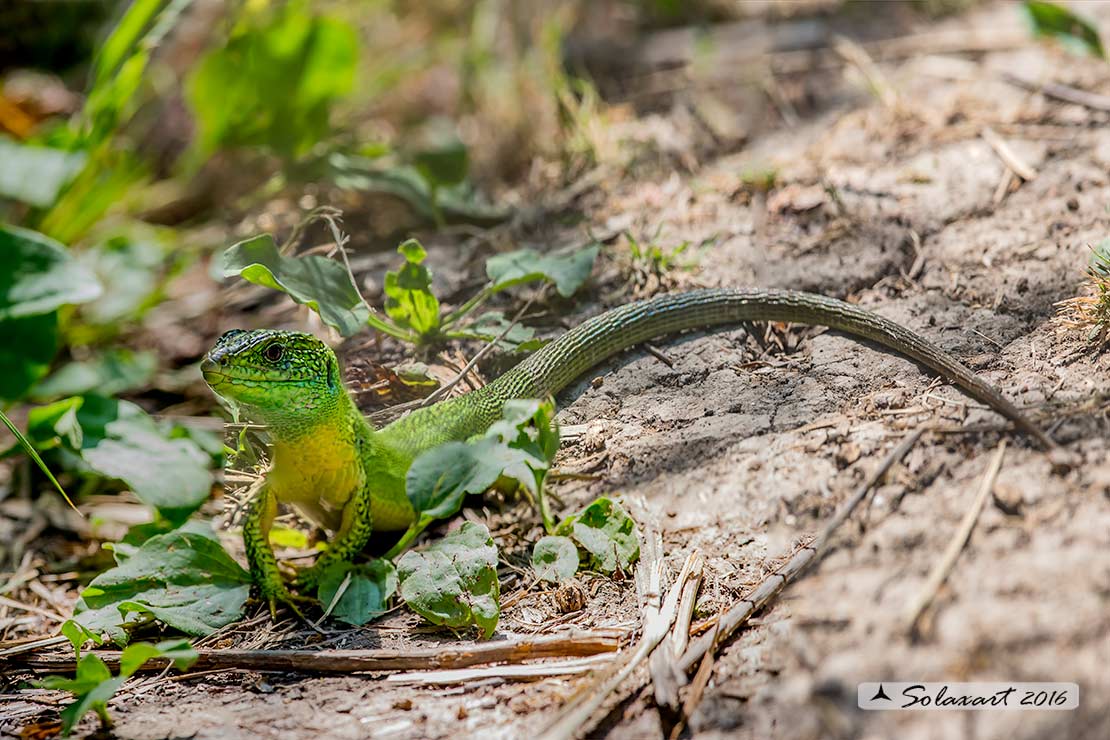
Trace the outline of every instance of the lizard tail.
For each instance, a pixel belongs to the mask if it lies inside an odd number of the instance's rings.
[[[484,413],[498,414],[503,401],[513,398],[536,398],[554,394],[594,366],[623,350],[654,338],[684,330],[747,321],[778,321],[824,326],[875,342],[926,366],[958,386],[971,397],[993,408],[1048,448],[1055,447],[1047,435],[999,391],[945,351],[918,334],[872,312],[836,299],[799,291],[762,289],[708,289],[656,297],[616,308],[586,321],[545,346],[489,385],[471,394]]]

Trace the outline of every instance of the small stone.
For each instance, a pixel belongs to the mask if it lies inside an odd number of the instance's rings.
[[[407,711],[412,709],[413,705],[413,702],[411,698],[402,698],[396,700],[392,703],[392,707],[395,709]]]

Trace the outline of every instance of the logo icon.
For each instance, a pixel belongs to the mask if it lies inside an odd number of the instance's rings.
[[[871,701],[882,699],[887,701],[891,701],[891,699],[885,692],[882,683],[880,683],[877,691],[874,696],[871,697]]]

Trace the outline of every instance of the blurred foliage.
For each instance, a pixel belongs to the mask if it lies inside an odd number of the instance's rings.
[[[1038,0],[1025,0],[1023,6],[1027,17],[1035,34],[1039,36],[1054,38],[1070,50],[1080,53],[1085,53],[1103,59],[1107,58],[1096,25],[1060,4]]]
[[[221,149],[256,146],[291,160],[305,154],[330,133],[330,108],[353,88],[359,44],[354,29],[344,21],[311,12],[304,1],[265,6],[254,12],[252,3],[231,30],[226,41],[210,50],[197,64],[188,83],[188,98],[199,126],[193,155],[203,157]]]

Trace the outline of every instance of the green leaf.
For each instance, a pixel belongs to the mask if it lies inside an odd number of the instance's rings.
[[[0,379],[0,400],[14,400],[22,398],[40,378],[45,375],[57,350],[57,312],[43,314],[14,319],[0,319]]]
[[[545,476],[558,450],[559,442],[558,428],[554,418],[555,412],[554,404],[550,400],[544,401],[524,399],[515,399],[506,402],[501,420],[492,424],[486,434],[487,438],[496,440],[507,447],[510,452],[503,456],[504,462],[503,474],[519,481],[534,494],[538,494]]]
[[[619,569],[625,569],[639,558],[639,535],[635,523],[618,503],[606,497],[599,497],[578,514],[568,518],[559,525],[556,534],[571,537],[590,555],[590,566],[604,573],[612,573]]]
[[[412,155],[412,163],[426,180],[437,186],[447,186],[459,184],[465,180],[468,169],[468,154],[466,145],[452,132],[438,141],[433,143]]]
[[[449,442],[433,448],[419,455],[410,467],[406,477],[406,492],[417,516],[429,520],[450,517],[460,510],[465,494],[476,494],[484,492],[496,482],[508,461],[495,440],[483,439],[473,443]]]
[[[385,166],[368,158],[341,152],[331,152],[311,170],[315,176],[310,179],[330,181],[342,189],[390,195],[403,200],[422,220],[435,223],[438,211],[450,222],[460,222],[484,225],[495,225],[510,216],[510,209],[491,204],[467,183],[437,188],[433,200],[432,187],[414,166]]]
[[[577,548],[572,540],[564,536],[545,536],[539,540],[533,548],[532,565],[537,577],[541,580],[553,582],[560,582],[573,578],[579,567],[579,557]]]
[[[187,85],[187,97],[199,126],[195,147],[198,160],[217,150],[240,147],[259,147],[291,159],[305,154],[329,135],[331,107],[353,89],[359,45],[354,28],[341,19],[311,14],[302,3],[281,3],[276,10],[256,13],[246,19],[225,43],[214,47],[197,64]]]
[[[502,334],[511,323],[501,311],[488,311],[461,330],[452,332],[452,336],[492,341],[500,337],[498,344],[500,349],[507,351],[529,352],[541,347],[545,342],[535,337],[535,330],[531,327],[524,326],[518,322],[513,325],[503,337]]]
[[[5,138],[0,138],[0,162],[4,163],[0,170],[0,197],[14,199],[39,208],[46,208],[53,204],[64,187],[84,166],[86,155],[79,152],[67,152],[52,148],[19,144]]]
[[[318,312],[325,323],[335,328],[344,336],[350,336],[364,327],[371,311],[358,294],[344,265],[339,262],[317,255],[302,257],[286,257],[280,254],[271,236],[264,234],[233,245],[223,253],[223,278],[240,276],[252,283],[284,292],[298,303],[305,305]]]
[[[83,303],[97,298],[101,293],[101,286],[91,272],[71,257],[62,245],[39,233],[12,226],[0,226],[0,320],[27,317],[50,313],[62,305]]]
[[[83,254],[83,263],[93,270],[105,288],[103,296],[81,307],[81,317],[87,322],[103,326],[126,321],[135,322],[150,308],[157,303],[160,296],[167,247],[154,232],[140,232],[117,235],[98,244]]]
[[[409,239],[398,247],[398,251],[405,259],[405,263],[399,271],[386,273],[384,284],[386,314],[402,327],[410,328],[423,337],[433,337],[440,327],[440,310],[439,301],[431,291],[431,272],[422,264],[427,254],[421,244],[416,239]]]
[[[41,688],[67,691],[75,695],[76,701],[61,711],[63,735],[68,735],[87,712],[95,711],[100,715],[103,724],[107,722],[107,703],[131,675],[151,658],[164,658],[172,660],[175,667],[182,671],[193,664],[198,656],[187,640],[168,640],[157,644],[139,643],[129,646],[122,652],[120,659],[120,674],[114,678],[102,659],[94,654],[87,654],[78,661],[75,678],[70,679],[60,676],[49,676],[34,683]]]
[[[86,361],[68,363],[33,387],[29,394],[32,399],[39,401],[62,396],[77,396],[94,392],[108,396],[112,396],[126,391],[145,386],[157,368],[157,356],[152,352],[133,352],[127,349],[111,349]]]
[[[134,622],[137,615],[149,614],[171,627],[191,635],[207,635],[240,617],[251,587],[250,575],[229,556],[214,538],[189,531],[176,530],[149,539],[121,564],[97,576],[82,593],[75,608],[74,620],[96,634],[105,633],[119,645],[127,642],[126,626]]]
[[[199,656],[187,639],[175,639],[160,642],[156,644],[146,643],[135,643],[127,646],[122,652],[120,658],[120,676],[126,678],[131,676],[148,661],[154,658],[162,658],[172,661],[174,667],[179,670],[185,670],[195,662]]]
[[[1062,42],[1069,49],[1105,59],[1105,53],[1096,25],[1059,4],[1037,0],[1025,0],[1023,7],[1035,35],[1052,37]]]
[[[28,416],[28,435],[40,449],[62,448],[91,471],[107,477],[122,480],[145,503],[156,508],[162,516],[174,522],[182,522],[208,498],[211,489],[210,456],[189,438],[168,436],[141,408],[129,402],[89,395],[68,399],[33,409]]]
[[[396,569],[392,563],[385,559],[372,559],[368,563],[356,565],[344,562],[336,563],[322,574],[318,588],[318,598],[325,607],[330,606],[348,574],[351,578],[346,589],[332,610],[332,616],[354,626],[361,626],[385,613],[388,609],[388,602],[398,588],[398,577]]]
[[[545,280],[555,284],[557,290],[564,298],[573,295],[589,277],[599,251],[599,245],[594,244],[568,254],[542,255],[534,249],[524,249],[493,256],[486,262],[486,272],[493,284],[493,290],[501,290],[524,283]]]
[[[534,493],[541,491],[543,479],[558,447],[558,433],[553,423],[554,408],[551,402],[511,400],[505,404],[502,420],[492,425],[485,435],[465,442],[448,442],[426,451],[416,458],[406,476],[406,493],[416,513],[415,521],[386,556],[393,557],[405,549],[411,541],[435,519],[450,517],[459,511],[466,495],[481,493],[491,487],[503,475],[517,480]]]
[[[60,632],[70,643],[74,649],[76,656],[80,657],[81,649],[85,643],[91,641],[98,645],[103,643],[102,637],[88,630],[82,625],[71,619],[64,621],[60,628]]]
[[[481,629],[484,637],[488,639],[495,631],[499,617],[499,584],[496,571],[497,551],[486,526],[466,521],[460,529],[435,542],[424,550],[407,552],[397,563],[401,584],[401,595],[409,607],[432,623],[458,630],[473,624]]]

